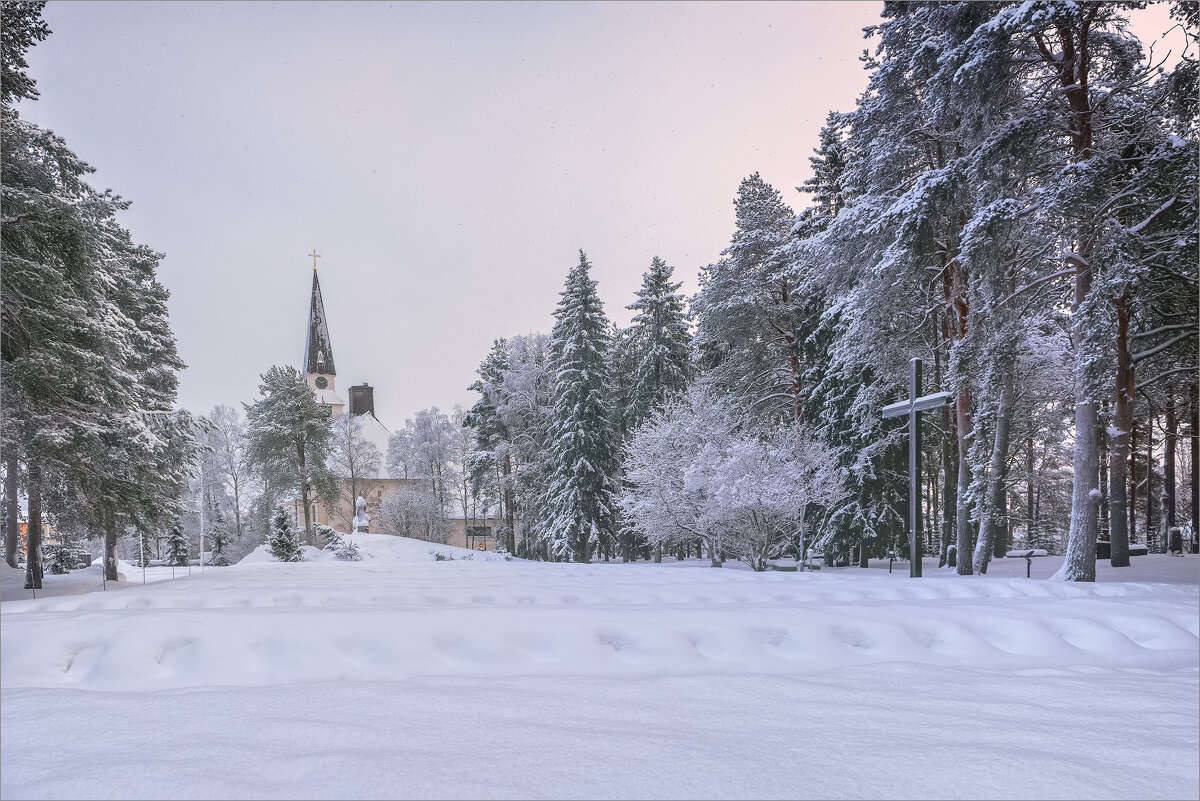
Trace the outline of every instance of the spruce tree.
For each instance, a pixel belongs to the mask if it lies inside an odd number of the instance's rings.
[[[177,521],[171,528],[166,538],[167,550],[167,564],[173,566],[187,566],[190,547],[181,522]]]
[[[672,282],[673,268],[655,255],[637,294],[638,299],[626,308],[637,312],[628,333],[634,363],[632,377],[630,431],[650,414],[660,408],[668,397],[683,390],[691,377],[691,336],[684,297],[679,291],[682,282]]]
[[[496,532],[506,552],[515,553],[515,524],[512,435],[500,411],[505,395],[504,378],[510,367],[508,345],[504,337],[494,341],[492,349],[477,370],[479,378],[467,388],[479,392],[480,397],[469,411],[464,422],[475,430],[475,448],[467,462],[471,480],[476,487],[484,487],[495,474],[504,523],[501,531]]]
[[[213,514],[212,523],[208,533],[211,540],[211,555],[207,564],[215,566],[229,566],[229,561],[226,552],[231,539],[230,527],[217,503],[212,504]]]
[[[594,546],[608,552],[616,532],[614,483],[619,447],[610,416],[608,363],[609,325],[590,273],[591,266],[581,249],[579,264],[570,270],[555,315],[551,347],[551,368],[555,384],[551,436],[553,460],[547,500],[552,558],[573,558],[581,563],[589,561]]]
[[[276,510],[267,544],[271,554],[281,562],[297,562],[302,561],[302,553],[300,541],[295,532],[293,531],[287,511],[281,506]]]

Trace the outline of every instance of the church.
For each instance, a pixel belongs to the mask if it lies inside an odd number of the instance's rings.
[[[310,305],[303,363],[307,381],[320,405],[326,408],[333,419],[345,414],[358,418],[362,438],[373,445],[380,455],[379,467],[375,472],[359,480],[358,493],[366,502],[366,510],[372,521],[370,533],[384,533],[377,526],[380,505],[385,498],[409,484],[417,484],[417,480],[390,477],[387,466],[388,443],[391,433],[375,414],[374,389],[366,382],[348,387],[349,404],[338,393],[336,367],[316,264],[316,251],[309,255],[314,257]],[[493,550],[495,545],[490,531],[498,522],[493,519],[464,519],[463,513],[446,510],[452,524],[447,544],[474,549]],[[351,494],[348,480],[339,480],[339,496],[332,508],[321,501],[314,502],[310,511],[313,522],[331,526],[340,531],[349,532],[355,513],[355,499]],[[296,525],[302,528],[304,517],[299,498],[292,503]],[[305,534],[309,544],[321,545]]]

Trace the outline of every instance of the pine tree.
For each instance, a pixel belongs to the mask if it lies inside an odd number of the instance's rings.
[[[267,543],[270,553],[278,560],[282,562],[298,562],[303,560],[303,555],[300,540],[292,528],[288,513],[281,505],[274,515],[272,528]]]
[[[207,564],[215,566],[229,566],[229,561],[226,552],[231,540],[231,533],[230,528],[218,504],[214,502],[211,506],[212,510],[212,521],[208,533],[211,543],[211,555]]]
[[[350,527],[357,498],[367,493],[366,481],[378,475],[383,457],[374,444],[361,435],[362,417],[345,413],[332,422],[329,455],[329,467],[341,481],[340,507],[347,510],[342,521],[346,527]]]
[[[492,349],[477,370],[479,378],[467,388],[480,393],[480,397],[467,413],[464,423],[475,430],[475,449],[467,461],[472,483],[478,488],[490,483],[493,475],[504,521],[503,530],[497,532],[507,553],[515,553],[514,463],[511,433],[500,411],[505,392],[504,379],[510,367],[507,341],[502,338],[494,341]]]
[[[4,449],[23,463],[33,539],[28,582],[35,587],[40,583],[39,545],[43,500],[61,525],[101,528],[105,533],[105,573],[116,579],[116,537],[126,527],[156,527],[176,514],[178,492],[194,452],[190,416],[174,409],[179,361],[167,316],[167,292],[154,276],[161,255],[134,243],[114,215],[129,206],[110,192],[96,193],[82,178],[91,171],[58,137],[20,119],[11,102],[38,96],[25,72],[24,50],[48,34],[39,3],[2,4],[4,49],[0,144],[4,166],[3,203],[0,368],[5,389]]]
[[[186,566],[188,563],[190,547],[181,522],[177,521],[171,528],[166,536],[167,554],[167,564],[173,566]]]
[[[799,418],[801,410],[800,340],[797,336],[801,302],[788,250],[795,215],[774,189],[755,172],[740,183],[735,203],[736,229],[720,261],[701,270],[701,288],[692,305],[697,320],[696,343],[700,363],[717,385],[736,396],[748,408],[753,408],[765,422]]]
[[[336,478],[328,466],[332,423],[327,409],[318,404],[316,397],[303,376],[293,367],[274,366],[261,376],[260,399],[253,404],[245,404],[247,415],[247,444],[251,464],[261,471],[268,483],[281,487],[290,487],[302,502],[306,535],[312,533],[311,504],[319,499],[331,504],[337,495]]]
[[[589,271],[591,267],[582,249],[579,264],[570,271],[555,314],[551,348],[551,368],[554,378],[554,412],[551,435],[552,471],[547,497],[549,531],[554,558],[572,557],[579,562],[589,562],[594,544],[607,554],[616,532],[614,477],[618,462],[618,444],[610,416],[608,363],[609,324]]]
[[[626,308],[637,312],[628,333],[633,362],[630,431],[651,413],[661,408],[667,398],[683,390],[691,377],[691,336],[684,298],[679,292],[682,282],[672,282],[673,268],[655,255],[637,294],[638,299]]]

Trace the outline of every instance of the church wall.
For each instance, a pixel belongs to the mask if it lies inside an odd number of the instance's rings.
[[[366,512],[372,518],[371,533],[382,533],[378,526],[378,514],[381,501],[399,490],[407,484],[416,484],[415,480],[391,478],[387,479],[365,479],[358,481],[359,493],[366,501]],[[349,481],[339,480],[341,495],[332,508],[326,510],[327,516],[320,521],[344,532],[350,532],[351,523],[355,515],[355,498],[350,497]]]

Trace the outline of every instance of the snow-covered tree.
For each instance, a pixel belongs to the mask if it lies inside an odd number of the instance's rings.
[[[335,475],[340,479],[341,499],[345,502],[339,507],[344,510],[342,524],[349,528],[352,521],[356,500],[366,492],[365,480],[376,477],[383,457],[374,444],[362,436],[362,417],[344,414],[333,420],[329,454],[329,465]]]
[[[280,562],[296,562],[303,561],[302,544],[297,534],[292,528],[290,514],[280,505],[274,514],[271,532],[267,542],[269,552]]]
[[[332,553],[340,560],[349,561],[363,561],[362,553],[355,544],[343,534],[330,526],[318,523],[316,527],[318,534],[325,543],[323,549]]]
[[[638,299],[626,308],[637,312],[628,331],[630,358],[632,363],[629,426],[630,431],[655,410],[659,409],[668,397],[682,391],[687,385],[692,373],[691,356],[691,334],[684,296],[679,292],[682,282],[672,282],[673,268],[655,255],[637,294]]]
[[[701,382],[654,414],[636,431],[626,450],[627,487],[620,500],[623,511],[649,541],[669,547],[699,541],[708,552],[713,565],[718,567],[725,553],[748,564],[755,570],[765,570],[767,558],[798,542],[806,524],[818,531],[808,513],[825,520],[842,498],[846,490],[837,466],[838,454],[824,444],[798,434],[790,423],[775,429],[766,439],[757,435],[752,419],[724,394]]]
[[[177,521],[169,530],[166,539],[167,553],[166,557],[168,565],[177,566],[187,566],[189,557],[189,545],[181,522]]]
[[[494,340],[492,349],[477,370],[479,378],[467,388],[479,393],[480,397],[463,418],[463,424],[473,430],[473,447],[463,461],[474,491],[482,497],[495,497],[499,507],[498,512],[505,522],[497,528],[498,549],[508,553],[515,552],[514,464],[512,435],[500,410],[506,394],[504,383],[505,374],[510,368],[507,339]]]
[[[250,494],[253,482],[244,421],[236,408],[225,405],[216,405],[207,417],[211,427],[206,442],[212,449],[212,461],[217,479],[229,493],[234,535],[239,541],[243,538],[245,531],[244,519],[248,513]]]
[[[547,491],[548,523],[554,558],[590,562],[594,542],[607,554],[615,537],[614,478],[618,462],[618,441],[612,427],[608,398],[608,364],[609,324],[589,272],[591,266],[581,249],[579,263],[570,270],[555,315],[551,349],[551,367],[554,377],[554,416],[551,431],[553,470]]]
[[[32,541],[27,583],[40,586],[40,532],[44,505],[60,523],[105,531],[105,574],[116,579],[116,537],[130,528],[152,528],[173,516],[194,448],[190,416],[174,409],[179,361],[167,314],[167,293],[154,275],[161,255],[134,243],[115,215],[129,205],[110,192],[97,193],[83,179],[92,169],[71,152],[60,138],[22,120],[13,107],[14,100],[36,98],[33,81],[25,74],[25,50],[48,34],[39,3],[3,4],[4,86],[0,93],[0,145],[4,167],[2,253],[5,266],[0,281],[0,377],[4,384],[4,448],[10,468],[20,461],[24,480]],[[9,492],[6,518],[10,520],[17,493]]]
[[[221,510],[220,505],[214,502],[211,505],[211,523],[207,532],[207,543],[211,551],[207,564],[215,566],[228,566],[230,562],[227,552],[233,536],[229,524]]]
[[[261,376],[260,399],[245,406],[247,413],[247,441],[251,464],[274,486],[290,488],[302,504],[306,536],[311,536],[311,504],[318,499],[330,505],[337,495],[336,478],[328,466],[332,423],[327,409],[319,405],[311,388],[296,368],[274,366]]]
[[[697,320],[696,342],[701,364],[713,380],[768,422],[800,417],[801,375],[798,330],[801,303],[787,250],[795,215],[776,190],[755,173],[741,181],[735,201],[736,227],[729,246],[723,251],[721,260],[702,269],[700,291],[691,304]]]
[[[381,530],[389,534],[440,543],[447,542],[450,526],[446,511],[428,485],[423,483],[416,486],[404,487],[383,499],[378,514]]]

